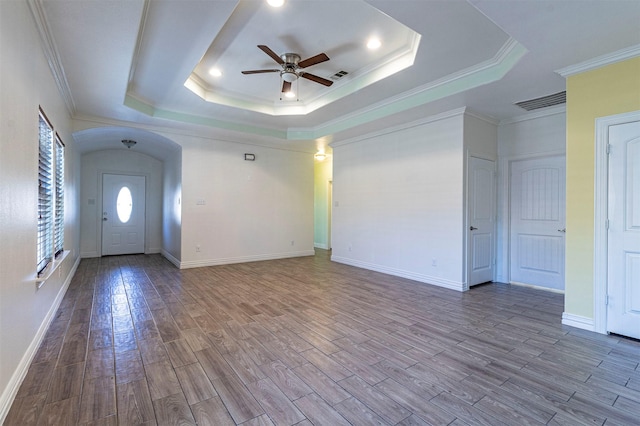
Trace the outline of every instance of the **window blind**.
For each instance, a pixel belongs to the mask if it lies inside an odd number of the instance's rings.
[[[46,267],[53,257],[53,190],[52,186],[53,182],[52,170],[53,150],[53,145],[52,141],[53,135],[52,127],[41,112],[39,119],[39,145],[38,168],[38,219],[37,242],[37,271],[39,275]]]

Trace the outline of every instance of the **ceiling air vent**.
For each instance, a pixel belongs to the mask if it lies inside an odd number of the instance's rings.
[[[344,71],[339,71],[330,77],[331,79],[335,81],[340,79],[348,74],[348,72]]]
[[[530,111],[566,103],[566,91],[562,91],[554,94],[534,99],[518,102],[514,104],[528,111]]]

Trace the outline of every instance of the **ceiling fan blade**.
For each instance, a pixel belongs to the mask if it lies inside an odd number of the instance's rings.
[[[283,59],[267,46],[265,45],[258,45],[257,47],[260,49],[269,56],[280,65],[284,64],[284,63]]]
[[[328,80],[324,78],[311,74],[307,73],[301,73],[300,76],[307,79],[326,86],[331,86],[333,83],[333,81]]]
[[[314,56],[310,58],[303,60],[298,63],[299,68],[304,68],[320,63],[327,61],[330,59],[325,53],[321,53],[319,54]]]
[[[267,73],[280,72],[283,70],[273,69],[264,69],[260,70],[251,70],[241,71],[243,75],[244,74],[252,74]]]
[[[291,82],[283,81],[282,92],[283,93],[285,93],[291,91],[291,86],[292,86]]]

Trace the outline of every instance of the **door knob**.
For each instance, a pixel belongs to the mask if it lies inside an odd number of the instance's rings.
[[[470,226],[470,230],[473,231],[473,230],[477,230],[479,228],[472,226]]]
[[[564,229],[558,229],[558,233],[559,232],[565,233],[566,232],[566,228],[562,228]]]
[[[103,221],[107,221],[109,219],[105,217],[104,219],[103,217]]]

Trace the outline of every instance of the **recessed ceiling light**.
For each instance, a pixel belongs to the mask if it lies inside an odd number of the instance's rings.
[[[285,97],[289,98],[293,98],[297,95],[292,91],[287,91],[289,92],[285,92]]]
[[[284,4],[284,0],[267,0],[267,2],[270,6],[275,7],[280,7]]]
[[[212,68],[209,70],[209,74],[214,77],[218,77],[222,76],[222,72],[220,69],[216,68]]]
[[[381,48],[381,41],[376,37],[371,37],[367,42],[367,48],[371,50],[374,50],[379,48],[380,46]]]

